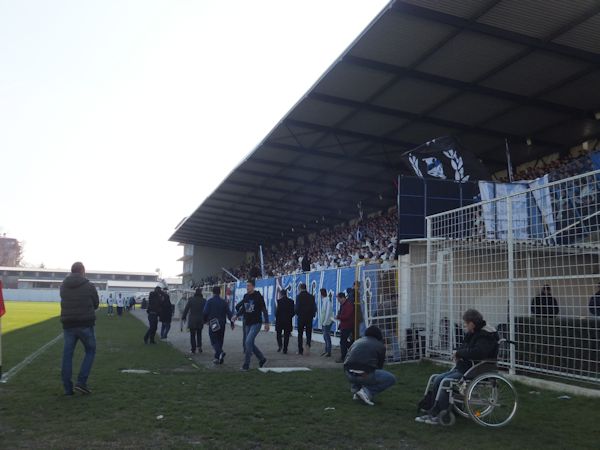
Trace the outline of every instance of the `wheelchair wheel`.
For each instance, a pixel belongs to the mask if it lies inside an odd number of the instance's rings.
[[[455,387],[452,393],[454,411],[460,416],[464,418],[470,418],[465,402],[466,383],[462,382],[457,386]]]
[[[466,409],[473,420],[481,426],[497,428],[507,425],[512,419],[516,412],[518,404],[517,394],[516,390],[510,381],[499,374],[487,373],[477,377],[470,383],[466,393],[465,400]]]
[[[453,413],[451,409],[447,409],[440,412],[438,416],[440,421],[440,424],[444,426],[452,426],[454,425],[456,421],[456,417],[454,413]]]
[[[464,397],[455,397],[454,400],[453,407],[455,412],[459,415],[464,418],[470,418],[470,416],[465,403]]]

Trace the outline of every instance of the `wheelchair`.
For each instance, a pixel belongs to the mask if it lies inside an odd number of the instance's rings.
[[[517,392],[513,384],[498,371],[497,360],[485,360],[476,364],[470,369],[458,380],[447,378],[443,379],[435,396],[435,401],[438,401],[442,392],[447,392],[449,396],[449,405],[448,409],[441,411],[438,416],[442,425],[451,427],[456,422],[456,414],[462,417],[471,419],[479,425],[491,428],[499,428],[507,425],[515,416],[518,406],[518,399]],[[429,392],[437,373],[430,377],[425,392],[425,396]]]

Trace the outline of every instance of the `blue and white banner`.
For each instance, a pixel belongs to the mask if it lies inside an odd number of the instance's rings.
[[[365,269],[370,270],[379,268],[378,264],[366,266],[361,266],[358,272],[355,267],[317,271],[307,273],[287,275],[280,277],[256,280],[256,289],[263,295],[269,314],[269,320],[274,324],[276,301],[282,289],[287,290],[289,297],[295,301],[299,291],[299,284],[305,283],[309,292],[315,296],[318,311],[313,323],[314,329],[319,329],[319,318],[321,307],[320,289],[325,289],[333,304],[334,315],[338,310],[337,293],[342,292],[346,293],[352,288],[356,277],[360,280]],[[230,297],[233,303],[232,307],[241,300],[246,292],[246,283],[241,281],[235,284],[234,292]]]

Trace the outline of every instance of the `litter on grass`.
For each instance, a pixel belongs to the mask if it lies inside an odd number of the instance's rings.
[[[152,373],[148,370],[140,369],[122,369],[121,372],[123,373],[142,374],[147,374]]]
[[[571,399],[571,397],[567,395],[563,395],[563,396],[558,397],[558,399],[563,400],[567,400]]]
[[[323,409],[326,411],[332,411],[336,409],[335,407],[327,407]]]
[[[159,415],[155,418],[158,420],[162,420],[164,417],[164,415]]]
[[[273,372],[276,373],[286,373],[291,372],[306,371],[310,371],[310,369],[306,367],[271,367],[267,368],[259,368],[258,370],[263,373]]]

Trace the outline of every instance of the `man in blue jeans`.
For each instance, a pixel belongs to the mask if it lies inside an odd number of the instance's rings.
[[[60,287],[61,305],[61,321],[63,326],[64,340],[64,346],[62,364],[62,378],[65,395],[73,395],[75,390],[83,394],[90,394],[91,392],[87,385],[87,381],[95,358],[96,344],[94,329],[95,321],[95,311],[99,305],[99,297],[95,287],[85,276],[85,267],[81,262],[77,262],[72,265],[71,274],[66,277]],[[72,361],[75,348],[78,340],[82,342],[85,350],[85,355],[74,387],[72,381]]]
[[[255,290],[255,281],[250,279],[247,283],[247,291],[242,300],[238,310],[238,315],[243,315],[244,325],[247,330],[244,346],[244,352],[245,356],[244,363],[241,369],[243,371],[248,371],[252,354],[256,356],[259,361],[259,367],[263,367],[267,360],[259,349],[255,344],[255,340],[263,324],[263,318],[265,331],[269,332],[269,320],[268,313],[264,299],[260,293]]]
[[[330,298],[326,289],[322,288],[320,289],[321,301],[321,306],[319,319],[325,344],[325,349],[321,356],[331,357],[332,346],[331,337],[331,330],[334,319],[332,299]]]
[[[365,331],[365,335],[353,343],[346,357],[344,364],[345,375],[351,384],[351,391],[355,400],[359,399],[369,406],[374,406],[373,397],[397,383],[395,376],[389,372],[382,370],[384,365],[386,350],[382,334],[379,328],[375,326],[370,326]]]

